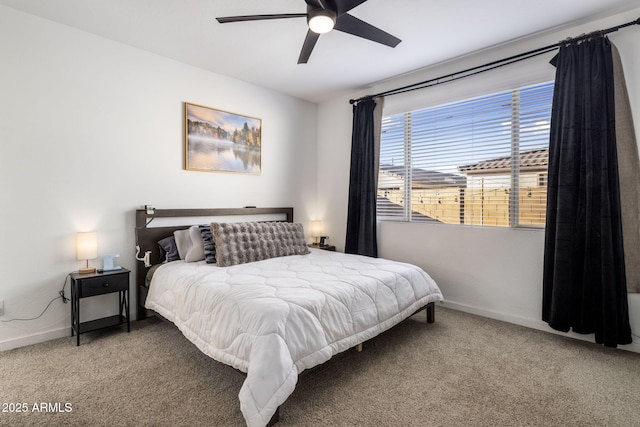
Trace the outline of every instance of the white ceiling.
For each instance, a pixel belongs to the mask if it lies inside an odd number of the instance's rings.
[[[402,39],[395,49],[336,31],[321,36],[307,64],[297,65],[297,59],[307,30],[305,18],[220,24],[213,18],[220,16],[306,12],[305,0],[0,0],[0,4],[61,23],[220,74],[250,82],[314,102],[321,102],[342,91],[356,88],[532,34],[637,8],[640,4],[638,0],[371,0],[351,10],[353,15]]]

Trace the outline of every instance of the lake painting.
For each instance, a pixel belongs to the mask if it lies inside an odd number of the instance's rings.
[[[198,171],[227,172],[254,174],[261,174],[261,119],[236,114],[193,104],[185,103],[185,169]]]

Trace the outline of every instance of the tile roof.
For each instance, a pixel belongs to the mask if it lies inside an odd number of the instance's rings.
[[[509,169],[511,166],[511,156],[506,156],[497,158],[486,160],[471,164],[460,166],[457,168],[462,172],[468,172],[484,170],[501,169]],[[520,153],[520,167],[546,167],[548,164],[548,158],[549,152],[547,147],[542,149],[539,149],[524,151]]]
[[[466,177],[461,175],[428,170],[417,168],[413,168],[411,174],[412,182],[417,183],[442,186],[444,185],[457,186],[466,186]],[[382,171],[404,177],[405,173],[405,169],[404,166],[399,166],[380,164],[380,170]]]
[[[377,196],[378,216],[386,216],[402,217],[404,213],[404,207],[395,203],[394,203],[387,198],[382,196]],[[411,220],[421,222],[432,222],[441,223],[442,221],[428,216],[412,209],[411,214]]]

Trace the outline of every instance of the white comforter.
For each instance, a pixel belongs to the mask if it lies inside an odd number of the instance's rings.
[[[248,373],[239,395],[242,411],[248,426],[265,426],[276,410],[294,390],[299,372],[325,362],[333,356],[379,334],[403,320],[428,303],[443,300],[442,294],[434,281],[421,269],[413,265],[386,260],[311,249],[311,254],[290,256],[223,268],[202,262],[188,263],[177,261],[161,266],[154,274],[145,305],[174,323],[191,342],[212,358]]]

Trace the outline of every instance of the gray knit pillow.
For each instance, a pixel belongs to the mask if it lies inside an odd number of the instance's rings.
[[[199,225],[199,227],[203,241],[205,259],[207,264],[216,264],[216,254],[215,245],[213,240],[212,233],[210,225]]]
[[[281,222],[246,222],[242,223],[212,223],[211,228],[216,249],[216,257],[217,265],[221,267],[229,266],[289,255],[301,255],[309,253],[305,238],[302,224]]]

